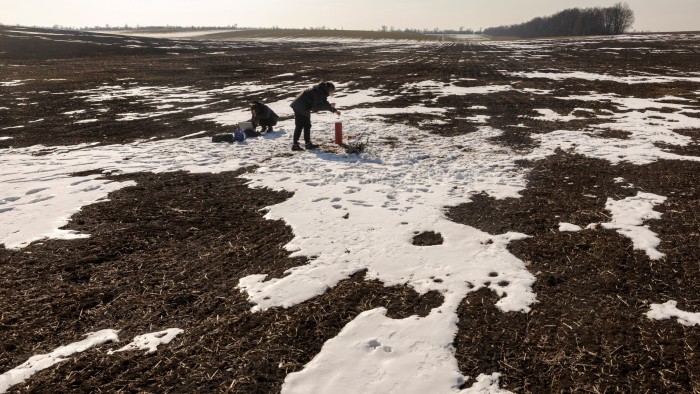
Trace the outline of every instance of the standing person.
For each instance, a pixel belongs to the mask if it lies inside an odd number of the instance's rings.
[[[259,125],[262,127],[260,132],[272,132],[274,127],[277,123],[279,118],[277,114],[268,106],[258,101],[253,101],[251,107],[251,111],[252,117],[251,121],[253,124],[254,129]]]
[[[304,150],[299,144],[299,139],[303,129],[304,133],[305,149],[315,149],[319,146],[312,143],[310,135],[311,123],[311,111],[329,111],[340,115],[340,111],[336,110],[333,105],[328,102],[327,98],[335,93],[335,87],[333,83],[329,82],[324,82],[305,90],[294,100],[290,106],[294,110],[295,122],[292,151],[300,151]]]

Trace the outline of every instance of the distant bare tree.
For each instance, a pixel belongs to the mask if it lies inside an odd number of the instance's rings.
[[[610,34],[622,34],[631,28],[634,22],[634,14],[628,4],[618,3],[611,7],[605,9],[606,17],[606,25]]]

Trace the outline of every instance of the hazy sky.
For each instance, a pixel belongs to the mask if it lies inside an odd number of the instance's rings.
[[[224,26],[237,24],[246,27],[269,27],[276,26],[284,28],[321,27],[368,30],[377,30],[383,25],[399,28],[445,28],[456,29],[460,27],[476,29],[525,22],[535,17],[550,15],[566,8],[577,7],[611,6],[619,0],[364,0],[113,0],[0,0],[0,23],[12,25],[43,26],[63,25],[71,27],[141,25]],[[700,0],[626,0],[637,17],[633,29],[640,31],[669,31],[700,30]]]

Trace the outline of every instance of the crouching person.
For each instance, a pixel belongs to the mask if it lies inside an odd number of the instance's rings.
[[[273,132],[273,126],[276,126],[279,118],[277,114],[268,106],[258,101],[253,101],[251,107],[251,111],[252,117],[251,121],[254,127],[261,126],[261,132]]]

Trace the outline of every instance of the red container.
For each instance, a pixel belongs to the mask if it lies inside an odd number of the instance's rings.
[[[342,145],[342,122],[336,122],[335,125],[335,143],[339,145]]]

